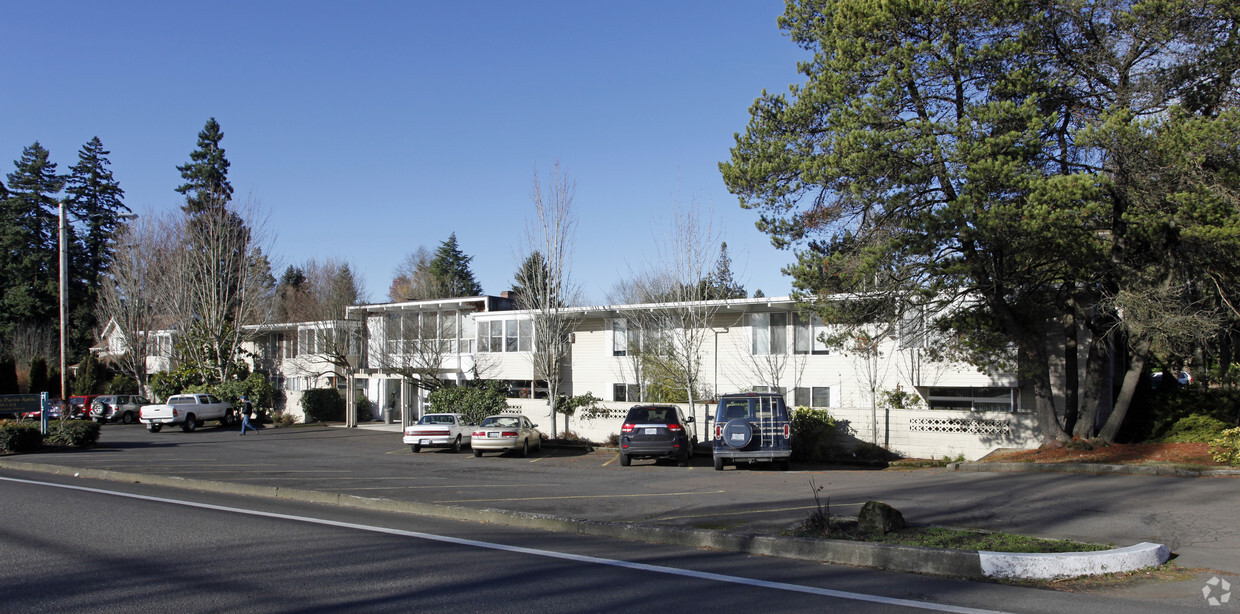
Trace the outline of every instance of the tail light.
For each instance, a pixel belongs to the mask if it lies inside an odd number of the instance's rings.
[[[501,432],[501,436],[504,437],[517,437],[518,433],[514,431],[508,431],[506,432]]]
[[[486,431],[476,431],[472,432],[471,437],[485,438],[486,436]]]
[[[676,433],[681,432],[684,430],[682,425],[678,424],[668,424],[666,428],[668,431]]]
[[[626,433],[631,433],[635,430],[635,425],[631,423],[624,423],[621,428],[621,432]]]
[[[723,426],[716,423],[715,430],[715,439],[723,439]]]
[[[790,440],[791,432],[790,424],[785,424],[783,427],[783,434],[785,438],[789,438]]]

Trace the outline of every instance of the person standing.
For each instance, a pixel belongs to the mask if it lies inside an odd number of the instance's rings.
[[[243,404],[242,413],[242,424],[240,436],[244,436],[247,428],[256,432],[257,434],[257,429],[252,425],[250,421],[253,415],[253,407],[247,396],[243,396],[242,399]]]

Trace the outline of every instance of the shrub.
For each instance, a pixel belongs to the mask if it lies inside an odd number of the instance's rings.
[[[363,395],[359,394],[355,402],[358,422],[371,422],[374,418],[374,403]]]
[[[1210,450],[1214,460],[1219,463],[1230,465],[1240,465],[1240,428],[1234,428],[1222,432],[1219,438],[1209,442]]]
[[[59,420],[53,422],[49,425],[48,434],[44,440],[44,444],[73,447],[86,447],[95,445],[100,435],[100,425],[92,421],[74,420]]]
[[[1149,391],[1142,408],[1134,405],[1135,412],[1130,411],[1129,418],[1125,421],[1123,441],[1161,441],[1181,419],[1195,415],[1208,416],[1226,423],[1234,423],[1240,407],[1240,390],[1194,387],[1183,387],[1167,392],[1160,390]]]
[[[314,421],[343,421],[345,412],[345,400],[335,388],[329,389],[313,389],[305,391],[301,397],[300,404],[307,418],[307,422]]]
[[[831,438],[836,432],[836,421],[824,410],[805,408],[794,409],[791,420],[791,444],[793,457],[802,460],[823,460],[828,456]]]
[[[42,445],[42,437],[37,423],[19,423],[5,420],[0,422],[0,454],[13,454],[34,451]]]
[[[137,383],[132,377],[122,374],[115,374],[108,382],[105,387],[105,394],[110,394],[114,395],[121,394],[139,394]]]
[[[464,414],[470,422],[478,423],[487,416],[499,414],[508,408],[505,389],[497,382],[489,382],[480,386],[471,385],[440,388],[430,393],[428,401],[435,412]]]
[[[1164,442],[1209,442],[1219,438],[1228,429],[1229,425],[1213,417],[1197,414],[1182,418],[1175,422],[1160,439]]]

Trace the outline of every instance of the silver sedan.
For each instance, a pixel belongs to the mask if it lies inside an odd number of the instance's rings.
[[[537,425],[532,423],[524,415],[499,415],[485,418],[480,425],[472,431],[471,446],[475,457],[480,457],[484,451],[498,451],[519,450],[522,456],[528,456],[531,447],[541,451],[542,433],[536,429]]]

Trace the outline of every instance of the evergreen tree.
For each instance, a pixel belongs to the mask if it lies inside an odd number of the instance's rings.
[[[16,361],[11,357],[0,357],[0,395],[15,394],[19,393],[17,373],[16,370]]]
[[[225,155],[225,151],[220,144],[223,134],[215,118],[210,118],[198,135],[197,149],[190,153],[191,162],[177,167],[185,182],[175,190],[185,196],[186,202],[183,208],[187,213],[194,214],[221,210],[231,201],[233,189],[227,177],[230,164]]]
[[[705,282],[706,286],[703,293],[704,298],[711,299],[738,299],[747,297],[747,291],[735,280],[731,267],[731,261],[726,242],[722,242],[716,268]]]
[[[37,394],[43,392],[49,392],[51,397],[59,395],[59,380],[57,379],[55,386],[56,390],[52,391],[53,385],[49,378],[48,366],[46,360],[41,357],[36,357],[30,361],[28,380],[28,393],[33,394]]]
[[[430,272],[435,282],[436,294],[433,298],[446,298],[482,295],[482,289],[475,279],[469,265],[473,257],[467,256],[460,250],[455,233],[451,233],[450,238],[441,244],[430,264]]]
[[[541,252],[534,250],[523,262],[516,273],[513,283],[513,293],[518,296],[531,294],[535,288],[540,287],[549,274],[547,264]]]
[[[66,186],[68,211],[84,226],[84,232],[74,232],[79,235],[70,254],[70,287],[69,291],[73,355],[78,355],[87,352],[97,326],[95,313],[102,273],[111,262],[114,248],[114,234],[120,222],[119,215],[130,210],[120,201],[124,193],[108,168],[110,162],[99,138],[95,137],[79,151],[79,161],[71,170]]]
[[[0,245],[7,257],[0,260],[0,339],[9,339],[18,325],[40,325],[58,320],[58,205],[55,197],[63,188],[64,178],[56,173],[56,164],[49,161],[49,152],[36,142],[24,150],[21,158],[15,162],[16,170],[8,175],[8,194],[0,208]]]

